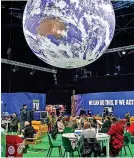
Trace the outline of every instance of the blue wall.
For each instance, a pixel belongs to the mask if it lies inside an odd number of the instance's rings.
[[[81,94],[75,95],[76,109],[77,115],[79,115],[80,110],[83,108],[88,109],[86,110],[91,109],[92,113],[95,114],[101,114],[104,108],[104,106],[113,106],[113,109],[114,115],[118,116],[122,118],[123,118],[126,112],[129,111],[132,116],[134,113],[134,91],[127,91],[125,92],[111,92],[95,93]],[[113,103],[108,103],[107,100],[111,102]]]
[[[39,110],[43,110],[45,109],[46,101],[46,96],[45,94],[31,93],[25,93],[21,92],[23,93],[2,93],[1,98],[1,113],[3,113],[4,111],[4,105],[6,104],[5,112],[8,112],[10,114],[14,113],[15,111],[18,115],[20,113],[20,109],[21,109],[23,104],[27,104],[28,108],[28,109],[32,109],[33,107],[33,100],[39,100]]]

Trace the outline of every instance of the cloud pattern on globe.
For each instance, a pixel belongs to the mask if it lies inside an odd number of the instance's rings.
[[[69,69],[74,68],[82,67],[87,65],[98,59],[107,49],[113,37],[115,28],[115,16],[113,8],[110,0],[28,0],[24,11],[23,18],[23,29],[26,40],[29,46],[36,55],[45,62],[56,67],[65,68]]]

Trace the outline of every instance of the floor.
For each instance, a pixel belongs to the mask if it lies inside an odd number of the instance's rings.
[[[45,135],[41,144],[38,144],[34,146],[34,148],[33,150],[31,146],[30,146],[27,153],[22,156],[25,157],[46,157],[49,147],[47,135],[46,137]],[[59,154],[57,149],[53,149],[51,157],[59,157]],[[127,148],[127,156],[124,156],[124,152],[123,150],[122,156],[119,157],[131,157],[130,153]],[[61,139],[61,135],[58,135],[57,139],[56,140],[57,142],[62,143]],[[133,154],[134,156],[134,144],[130,144],[130,147]],[[78,152],[74,153],[75,157],[77,157],[77,153]],[[42,149],[40,150],[38,152],[38,149]],[[64,151],[64,150],[65,149],[61,150]]]

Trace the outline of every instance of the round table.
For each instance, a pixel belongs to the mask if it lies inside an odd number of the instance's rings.
[[[109,144],[110,136],[105,133],[97,133],[96,137],[98,141],[105,141],[106,143],[106,157],[109,157]],[[63,136],[61,137],[65,137],[70,139],[71,140],[76,140],[80,138],[80,136],[76,136],[76,134],[74,133],[66,133],[61,135]]]

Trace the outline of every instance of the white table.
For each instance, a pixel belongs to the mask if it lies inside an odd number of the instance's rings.
[[[98,141],[105,141],[106,143],[106,157],[109,157],[109,144],[110,136],[104,133],[97,133],[96,137]],[[80,138],[79,135],[77,138],[76,134],[72,133],[66,133],[61,135],[63,136],[61,137],[65,137],[68,138],[72,141],[76,140]]]

